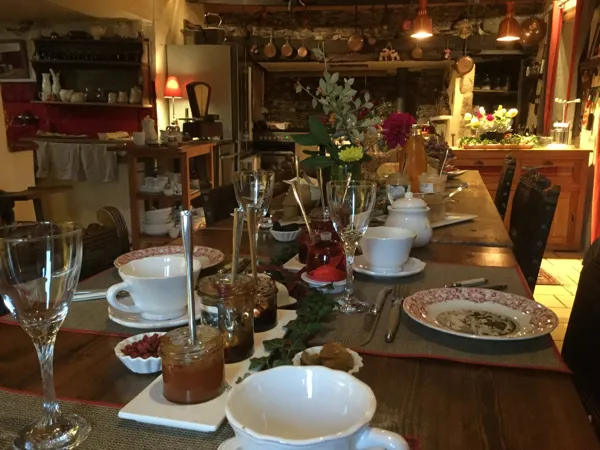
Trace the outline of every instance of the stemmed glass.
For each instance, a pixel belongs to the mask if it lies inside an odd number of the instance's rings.
[[[353,266],[356,249],[360,239],[367,229],[376,198],[376,185],[370,182],[360,181],[329,181],[327,185],[327,194],[329,209],[334,227],[342,241],[346,258],[346,268],[347,274],[344,294],[338,300],[340,311],[347,314],[365,312],[370,305],[357,299],[353,291]]]
[[[53,375],[53,357],[56,335],[67,314],[79,277],[82,258],[82,231],[72,223],[57,224],[46,222],[39,222],[0,228],[0,294],[8,310],[32,339],[40,362],[44,394],[43,399],[44,415],[39,421],[22,430],[13,443],[16,449],[42,449],[46,450],[75,448],[86,439],[91,430],[90,423],[79,415],[61,413],[55,394]]]
[[[251,255],[253,274],[256,274],[256,251],[258,244],[258,230],[256,224],[256,218],[257,214],[262,213],[265,203],[270,206],[275,180],[274,172],[270,171],[258,170],[260,171],[246,171],[236,172],[233,177],[234,190],[240,211],[243,211],[248,223],[249,235],[251,246]],[[242,228],[240,223],[238,227],[240,235]]]

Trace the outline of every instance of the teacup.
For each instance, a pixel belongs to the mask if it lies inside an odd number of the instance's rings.
[[[132,313],[140,313],[143,318],[151,320],[166,320],[180,317],[185,313],[187,305],[186,280],[186,267],[184,255],[165,255],[144,258],[132,261],[120,267],[119,274],[123,281],[110,287],[107,292],[107,300],[112,307],[119,310]],[[125,304],[116,298],[119,292],[128,292],[133,300],[134,306]],[[201,267],[200,259],[193,259],[193,266],[194,280],[198,277]]]
[[[226,401],[226,416],[238,440],[238,446],[244,450],[357,450],[373,448],[382,448],[388,450],[408,450],[408,445],[402,437],[394,433],[368,426],[376,410],[376,399],[371,389],[364,383],[347,373],[318,366],[283,366],[253,374],[231,388]]]
[[[416,235],[413,231],[398,227],[389,227],[384,226],[380,227],[369,227],[360,241],[360,245],[370,269],[377,271],[399,271],[408,258]]]

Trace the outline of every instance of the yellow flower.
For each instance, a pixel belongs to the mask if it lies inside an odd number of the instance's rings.
[[[507,113],[508,117],[513,118],[518,114],[518,110],[515,108],[509,109]]]
[[[482,125],[481,124],[477,118],[472,118],[471,123],[470,121],[470,126],[473,128],[478,128]]]
[[[472,118],[472,114],[470,113],[466,113],[464,119],[466,122],[470,122]]]
[[[351,146],[341,150],[338,154],[339,159],[343,162],[349,163],[354,162],[360,161],[363,157],[363,151],[361,147],[355,146]]]

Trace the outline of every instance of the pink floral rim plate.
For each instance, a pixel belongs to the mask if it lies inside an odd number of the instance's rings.
[[[480,288],[443,288],[420,291],[406,298],[403,304],[404,311],[412,318],[423,325],[442,332],[475,339],[512,341],[535,338],[549,333],[558,326],[558,318],[554,312],[533,300],[518,295]]]
[[[183,254],[183,246],[178,246],[166,246],[154,247],[132,251],[122,255],[115,259],[114,264],[117,268],[119,268],[131,261],[153,256],[158,256],[174,254]],[[206,269],[214,266],[224,261],[225,257],[221,251],[213,248],[201,246],[194,246],[194,256],[200,259],[202,269]]]

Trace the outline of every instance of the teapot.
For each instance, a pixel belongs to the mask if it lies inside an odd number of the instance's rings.
[[[395,200],[388,208],[388,216],[385,223],[386,227],[401,227],[412,231],[417,235],[414,242],[413,247],[420,247],[424,246],[430,242],[432,235],[432,228],[429,219],[429,208],[424,200],[414,197],[413,193],[408,191],[403,198]]]
[[[74,93],[74,90],[70,89],[61,89],[59,92],[59,96],[62,102],[69,102],[72,94]]]

